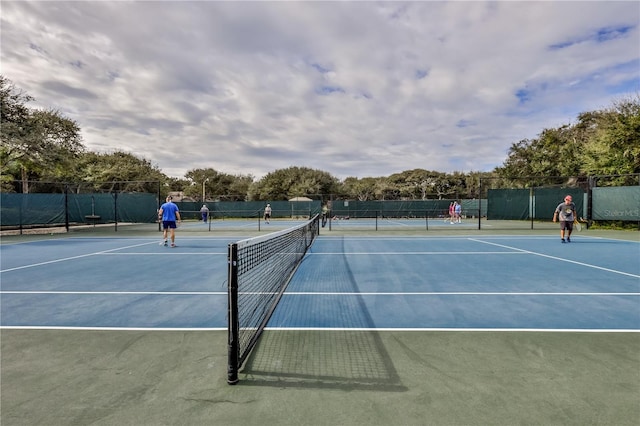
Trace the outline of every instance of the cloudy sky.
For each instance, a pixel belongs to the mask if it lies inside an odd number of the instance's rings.
[[[193,168],[212,168],[228,174],[252,174],[256,179],[281,168],[303,166],[326,171],[338,178],[384,176],[415,168],[449,172],[489,171],[502,164],[512,143],[538,136],[543,129],[574,123],[578,113],[611,107],[613,101],[640,94],[640,4],[636,1],[416,2],[150,1],[53,1],[1,1],[1,73],[37,100],[30,107],[55,109],[81,126],[84,145],[93,152],[127,151],[150,161],[169,176],[180,177]]]

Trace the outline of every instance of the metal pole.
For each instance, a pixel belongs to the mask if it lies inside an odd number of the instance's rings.
[[[529,207],[529,214],[531,218],[531,224],[530,226],[532,231],[534,228],[535,206],[534,204],[535,196],[535,190],[532,186],[532,188],[530,188]]]
[[[332,229],[332,220],[333,212],[332,214],[333,202],[333,194],[330,194],[330,205],[328,206],[327,213],[329,216],[329,231],[333,230]]]
[[[114,195],[114,214],[115,228],[115,232],[117,232],[118,228],[118,210],[117,205],[118,191],[116,188],[116,191]]]
[[[65,226],[66,232],[69,232],[69,216],[68,197],[68,185],[65,185],[64,189],[65,191]]]
[[[238,259],[238,248],[236,243],[228,245],[228,339],[228,352],[227,381],[229,385],[237,384],[239,380],[238,376],[239,366],[239,331],[238,308],[238,267],[237,263]]]
[[[482,198],[483,194],[482,189],[482,183],[483,179],[479,177],[479,185],[478,212],[478,230],[481,230],[481,223],[482,203]]]
[[[161,183],[162,182],[158,181],[158,185],[157,200],[158,200],[157,207],[156,218],[161,206]],[[161,224],[161,220],[158,220],[158,231],[161,232],[162,230]]]

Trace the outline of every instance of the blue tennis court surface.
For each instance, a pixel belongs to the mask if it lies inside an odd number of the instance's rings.
[[[269,323],[269,328],[427,329],[626,330],[640,330],[640,242],[576,236],[571,244],[560,244],[558,236],[392,237],[361,237],[320,235],[301,264]],[[227,244],[235,240],[227,237],[198,238],[178,236],[176,249],[160,246],[158,238],[63,238],[0,245],[1,323],[2,327],[209,329],[225,328],[227,311]]]

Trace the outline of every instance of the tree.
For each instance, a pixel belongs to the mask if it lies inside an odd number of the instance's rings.
[[[480,187],[480,180],[495,177],[495,173],[491,172],[475,172],[473,171],[466,174],[464,178],[466,183],[465,184],[466,192],[462,198],[471,199],[476,199],[481,198]]]
[[[162,185],[164,189],[163,193],[168,192],[183,191],[183,189],[188,187],[191,183],[188,179],[184,179],[171,177],[167,177],[164,181]]]
[[[250,185],[253,181],[253,176],[249,175],[232,175],[219,172],[211,168],[205,169],[193,169],[188,171],[185,176],[190,182],[190,186],[185,188],[185,195],[186,195],[204,202],[209,197],[217,200],[234,201],[241,201],[246,200]]]
[[[16,88],[5,76],[0,76],[0,104],[2,126],[0,156],[0,165],[3,170],[3,174],[22,181],[22,193],[29,193],[29,179],[41,179],[44,175],[53,179],[64,177],[75,160],[85,149],[81,142],[80,129],[76,122],[61,115],[58,111],[50,110],[31,110],[25,104],[35,99]]]
[[[592,132],[586,144],[581,158],[583,162],[583,173],[590,175],[611,175],[640,173],[640,96],[633,99],[628,99],[620,101],[614,103],[612,108],[599,113],[580,117],[594,123]]]
[[[231,183],[229,187],[229,194],[227,198],[230,201],[246,201],[248,198],[249,190],[254,181],[254,177],[251,175],[237,175]]]
[[[400,198],[400,194],[401,190],[398,184],[386,177],[376,179],[375,187],[375,195],[378,200],[397,200]]]
[[[304,167],[291,167],[289,168],[277,170],[268,174],[258,181],[253,184],[249,190],[249,198],[252,200],[287,200],[294,197],[301,196],[307,196],[313,198],[317,198],[324,194],[331,194],[336,192],[339,188],[339,183],[337,179],[326,172]]]
[[[614,175],[640,173],[640,97],[615,101],[612,107],[604,110],[581,113],[575,125],[565,125],[555,129],[544,129],[537,139],[521,141],[512,145],[503,166],[494,169],[498,175],[505,178],[524,177],[537,177],[537,179],[528,179],[527,185],[543,185],[549,177],[558,176],[583,178],[594,175]],[[619,183],[625,182],[630,179],[622,177]]]
[[[388,177],[388,181],[394,184],[398,187],[400,193],[400,197],[404,199],[427,199],[428,195],[428,186],[429,172],[423,169],[414,169],[412,170],[404,171],[400,173],[393,174]]]
[[[82,172],[81,181],[88,183],[94,191],[157,192],[157,182],[163,184],[169,180],[159,169],[147,160],[125,152],[117,151],[113,153],[98,154],[93,152],[87,153],[80,157],[78,165]]]
[[[379,178],[367,177],[360,179],[356,177],[347,177],[343,183],[343,189],[342,191],[344,196],[351,199],[355,199],[359,201],[367,201],[375,199],[375,191],[377,182]]]
[[[2,127],[0,134],[0,167],[2,168],[3,190],[13,191],[13,189],[9,183],[19,177],[21,173],[21,164],[19,160],[19,154],[28,147],[22,145],[22,141],[26,139],[27,135],[25,124],[29,118],[30,112],[26,104],[34,99],[33,97],[16,88],[6,77],[0,75],[0,120]]]
[[[499,175],[506,177],[527,177],[538,176],[542,177],[557,176],[577,176],[580,172],[580,152],[583,142],[577,138],[575,129],[566,125],[556,129],[544,129],[537,139],[521,141],[511,146],[507,159],[502,167],[496,169]]]

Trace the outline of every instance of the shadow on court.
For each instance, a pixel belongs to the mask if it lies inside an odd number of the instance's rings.
[[[290,331],[275,330],[264,333],[242,371],[241,384],[249,386],[258,386],[291,387],[348,390],[369,390],[391,392],[408,390],[402,384],[378,332],[337,330],[329,332],[312,330]]]
[[[300,331],[266,331],[258,342],[257,349],[252,352],[243,369],[244,379],[247,385],[274,386],[295,386],[305,388],[330,388],[347,390],[403,391],[407,389],[401,384],[392,361],[377,331],[362,331],[334,330],[329,333],[315,330]],[[341,317],[353,328],[364,330],[373,330],[375,326],[368,309],[361,296],[356,296],[352,305],[347,305],[336,311],[334,307],[324,305],[318,298],[309,298],[301,303],[282,303],[277,307],[278,314],[284,317],[297,316],[301,312],[311,312],[326,309]],[[333,291],[346,293],[361,294],[346,257],[343,238],[338,251],[343,254],[334,261],[331,279]],[[293,282],[289,289],[295,289]]]

